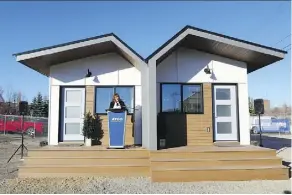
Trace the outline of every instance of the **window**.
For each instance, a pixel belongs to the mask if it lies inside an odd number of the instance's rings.
[[[178,84],[163,84],[162,87],[162,112],[181,112],[181,91],[180,87],[182,87]]]
[[[203,113],[203,106],[202,98],[203,100],[202,94],[201,85],[183,85],[183,101],[182,99],[183,105],[183,112],[190,113]]]
[[[203,102],[202,85],[200,84],[162,84],[161,87],[161,93],[162,97],[161,106],[161,111],[164,112],[176,112],[200,114],[203,113]]]
[[[106,109],[110,108],[109,107],[109,105],[112,99],[114,92],[113,88],[109,88],[103,87],[105,88],[96,88],[95,103],[95,112],[98,113],[106,113]]]
[[[95,94],[95,112],[99,114],[106,114],[106,109],[110,108],[109,107],[110,102],[112,101],[112,97],[114,93],[118,93],[119,94],[121,99],[125,102],[126,106],[128,109],[128,113],[132,114],[133,113],[134,103],[134,87],[128,87],[122,86],[114,87],[108,86],[106,87],[96,87]]]

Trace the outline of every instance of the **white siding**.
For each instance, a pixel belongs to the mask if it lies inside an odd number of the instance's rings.
[[[119,55],[114,53],[109,53],[111,54],[107,54],[90,57],[60,64],[51,67],[50,71],[50,75],[52,78],[52,85],[70,85],[68,86],[87,85],[141,85],[141,75],[139,70]],[[87,72],[87,68],[91,71],[93,76],[89,78],[84,78]]]
[[[51,98],[50,96],[51,104],[51,124],[49,128],[50,145],[54,145],[58,144],[59,112],[59,108],[60,86],[78,86],[93,85],[97,86],[102,85],[135,85],[135,103],[136,113],[135,122],[136,120],[135,128],[135,132],[137,136],[142,134],[142,112],[141,93],[141,75],[140,71],[126,60],[119,55],[114,53],[109,54],[99,55],[60,64],[52,66],[50,70],[51,84]],[[86,74],[88,69],[92,72],[92,77],[84,78]],[[135,141],[136,144],[142,144],[141,138],[136,138]]]
[[[222,57],[211,54],[206,53],[195,50],[187,49],[180,49],[173,53],[167,58],[157,66],[157,82],[189,82],[187,83],[196,82],[207,82],[230,83],[247,83],[247,76],[246,63],[237,61]],[[215,75],[209,75],[205,74],[204,69],[208,65]]]

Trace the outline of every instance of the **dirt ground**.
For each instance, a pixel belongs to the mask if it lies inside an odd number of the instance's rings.
[[[21,149],[19,149],[17,153],[12,158],[10,162],[8,164],[7,162],[12,155],[17,150],[21,143],[21,135],[9,135],[11,134],[6,135],[0,134],[0,181],[4,179],[9,179],[17,177],[18,166],[22,163],[21,158]],[[33,138],[25,136],[24,139],[24,144],[27,148],[29,150],[35,148],[39,148],[39,142],[44,141],[48,138],[44,137],[38,137],[33,139]],[[27,155],[27,152],[24,148],[24,156]]]

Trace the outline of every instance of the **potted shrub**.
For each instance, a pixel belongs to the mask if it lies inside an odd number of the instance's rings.
[[[102,128],[102,121],[98,115],[96,114],[93,115],[89,112],[87,112],[84,118],[83,127],[83,135],[85,138],[85,146],[91,146],[92,144],[92,140],[96,142],[99,146],[101,144],[100,140],[103,138],[104,134],[104,132]]]
[[[94,118],[90,112],[87,112],[84,117],[83,124],[83,130],[82,128],[83,135],[85,138],[85,146],[91,146],[92,144],[92,138],[94,130]]]
[[[94,121],[93,125],[94,123],[94,130],[92,135],[92,139],[96,145],[101,145],[101,139],[103,138],[104,134],[104,132],[102,126],[102,120],[98,114],[94,114],[93,117]]]

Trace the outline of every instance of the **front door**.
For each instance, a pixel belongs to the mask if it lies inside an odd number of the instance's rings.
[[[238,140],[237,117],[237,101],[236,86],[234,85],[214,85],[213,89],[214,99],[213,97],[214,105],[214,135],[215,141],[236,141]]]
[[[82,131],[85,106],[85,89],[83,88],[63,88],[63,94],[62,92],[63,102],[62,122],[63,136],[63,141],[79,141],[84,140],[84,136],[82,135]]]

